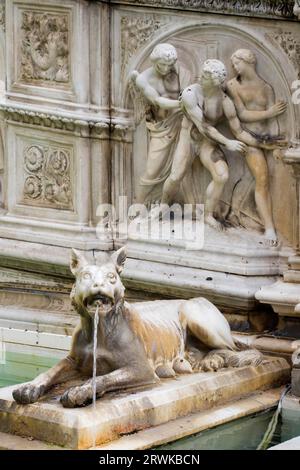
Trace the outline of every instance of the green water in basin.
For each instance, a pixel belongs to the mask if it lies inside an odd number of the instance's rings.
[[[228,423],[199,433],[159,447],[158,450],[252,450],[256,450],[262,440],[275,411],[275,409],[273,409]],[[285,412],[282,418],[280,417],[274,434],[271,442],[268,447],[274,446],[300,435],[300,422],[299,418]]]
[[[58,357],[44,356],[12,352],[6,352],[5,357],[0,364],[0,387],[3,387],[20,383],[29,381],[33,379],[38,375],[51,367],[59,361]]]

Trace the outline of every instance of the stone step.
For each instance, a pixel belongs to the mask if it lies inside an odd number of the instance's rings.
[[[157,426],[137,432],[138,433],[123,436],[119,439],[108,444],[91,448],[91,450],[101,450],[105,451],[124,450],[142,450],[149,449],[181,439],[238,419],[257,413],[264,411],[277,405],[284,387],[280,387],[268,391],[256,393],[247,398],[242,399],[222,405],[210,410],[197,413]]]
[[[4,433],[0,432],[0,450],[48,450],[66,450],[61,447],[47,443],[36,440],[30,437],[22,437],[14,435]]]
[[[133,434],[125,435],[110,443],[105,445],[90,448],[90,450],[101,450],[105,451],[122,450],[141,450],[150,449],[212,428],[250,415],[264,411],[277,405],[284,387],[282,387],[270,390],[256,393],[247,398],[242,399],[222,405],[210,410],[192,414],[161,425],[152,427]],[[13,435],[0,432],[0,450],[68,450],[68,449],[38,441],[30,437],[28,438]]]
[[[274,388],[287,382],[290,378],[290,368],[287,362],[281,358],[267,358],[259,367],[246,367],[238,369],[224,369],[216,373],[200,373],[164,380],[155,386],[144,389],[127,391],[110,394],[97,401],[95,409],[91,406],[74,409],[64,409],[60,403],[59,398],[63,390],[58,388],[37,403],[30,405],[19,405],[12,399],[12,391],[16,386],[7,387],[0,390],[0,431],[13,434],[33,437],[38,440],[76,449],[88,448],[115,440],[121,435],[126,434],[159,425],[196,412],[208,410],[232,400],[241,398],[258,391]]]

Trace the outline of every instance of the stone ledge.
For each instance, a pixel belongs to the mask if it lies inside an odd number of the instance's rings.
[[[256,293],[255,296],[257,300],[264,304],[271,304],[273,310],[281,316],[295,317],[299,317],[300,313],[296,307],[300,303],[300,299],[299,286],[297,283],[290,283],[279,280],[277,282],[271,285],[262,286]]]
[[[53,445],[49,444],[29,438],[24,438],[17,436],[15,436],[0,432],[0,450],[9,450],[13,451],[18,450],[30,450],[28,451],[37,450],[65,450],[58,446]]]
[[[123,436],[117,440],[105,445],[90,448],[90,450],[112,451],[115,450],[141,450],[148,449],[177,440],[208,429],[266,410],[277,405],[279,399],[282,392],[282,387],[267,391],[256,393],[247,398],[226,404],[207,411],[192,414],[186,417],[177,419],[171,422],[154,427],[132,434]],[[69,450],[30,438],[26,438],[0,432],[0,450]]]
[[[193,413],[210,409],[227,402],[244,397],[254,392],[275,387],[288,382],[290,375],[290,368],[284,359],[276,358],[267,358],[264,364],[257,367],[246,367],[238,369],[225,369],[217,373],[200,373],[163,381],[156,386],[146,389],[120,393],[115,393],[98,400],[95,409],[91,406],[82,409],[64,409],[58,401],[62,390],[57,390],[36,404],[24,406],[16,404],[12,398],[12,391],[16,386],[0,389],[0,431],[25,436],[30,436],[39,440],[75,449],[92,448],[94,441],[98,445],[117,439],[121,435],[159,425]]]
[[[235,420],[260,412],[276,406],[282,392],[282,387],[268,391],[259,393],[252,395],[248,398],[238,400],[215,408],[208,411],[193,414],[156,427],[153,427],[130,435],[126,435],[117,440],[105,445],[93,448],[90,450],[101,450],[105,451],[122,450],[141,450],[148,449],[172,442]]]

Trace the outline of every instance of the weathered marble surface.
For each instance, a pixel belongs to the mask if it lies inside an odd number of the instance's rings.
[[[93,435],[95,431],[96,445],[116,439],[121,433],[128,433],[160,424],[197,411],[208,409],[236,398],[248,395],[257,390],[268,389],[285,383],[289,380],[290,368],[284,359],[273,358],[256,368],[248,367],[237,370],[224,370],[217,374],[211,373],[196,374],[191,376],[182,376],[175,381],[165,380],[163,384],[148,389],[119,394],[115,394],[97,401],[96,412],[91,406],[81,409],[65,409],[60,405],[58,400],[61,390],[57,390],[46,398],[36,404],[24,406],[15,404],[11,394],[14,387],[8,387],[0,390],[0,431],[25,436],[31,436],[43,441],[49,442],[68,447],[81,449],[91,447],[93,443]]]
[[[51,270],[63,277],[70,276],[63,258],[69,247],[73,246],[97,257],[123,243],[109,232],[98,239],[96,234],[97,208],[100,203],[112,203],[118,208],[120,195],[127,195],[129,205],[136,200],[140,177],[145,170],[147,150],[147,134],[144,121],[139,121],[139,108],[132,99],[129,78],[132,70],[145,71],[149,66],[149,56],[154,47],[161,42],[171,43],[178,52],[178,62],[188,69],[195,80],[199,78],[202,65],[206,59],[216,58],[224,62],[229,72],[228,80],[234,77],[230,59],[237,46],[252,50],[257,58],[258,74],[273,87],[276,99],[288,102],[288,110],[278,121],[280,132],[286,135],[292,148],[277,162],[267,150],[274,224],[282,244],[275,250],[265,251],[252,240],[257,237],[251,232],[235,235],[235,244],[230,244],[221,262],[222,249],[227,243],[223,236],[210,235],[204,252],[189,253],[168,241],[159,246],[131,240],[128,279],[131,288],[150,290],[154,294],[176,296],[186,289],[191,293],[209,295],[221,305],[232,306],[236,311],[256,309],[260,301],[276,306],[279,294],[282,315],[300,315],[294,311],[300,299],[296,291],[299,281],[299,264],[293,256],[299,249],[299,138],[300,108],[292,103],[291,84],[299,78],[299,58],[300,38],[298,17],[299,1],[224,2],[199,0],[188,2],[181,0],[127,0],[104,2],[14,0],[0,3],[0,79],[1,83],[0,172],[3,176],[0,232],[1,242],[0,264],[2,268],[24,266],[32,272],[50,275]],[[262,226],[254,202],[253,179],[241,156],[226,153],[230,176],[222,196],[221,212],[226,214],[232,200],[245,226],[261,232]],[[200,168],[192,175],[197,191],[197,201],[201,202],[211,177],[205,169]],[[260,286],[267,289],[260,292],[260,299],[254,297]],[[278,291],[276,282],[279,276],[283,288]],[[247,186],[249,190],[245,199],[240,196]],[[36,286],[42,285],[45,280],[42,275]],[[24,283],[20,283],[21,299]],[[213,286],[208,277],[216,280]]]

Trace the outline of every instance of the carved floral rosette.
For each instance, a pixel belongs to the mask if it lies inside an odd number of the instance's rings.
[[[72,210],[73,206],[72,201],[72,188],[70,176],[70,151],[62,148],[45,147],[38,145],[28,145],[24,151],[24,168],[25,174],[23,195],[25,203],[47,207],[52,207],[58,209],[65,209]]]

